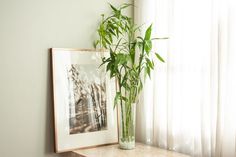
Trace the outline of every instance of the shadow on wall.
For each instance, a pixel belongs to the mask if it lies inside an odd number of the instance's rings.
[[[64,153],[56,154],[54,151],[54,125],[53,108],[53,104],[52,83],[52,73],[51,58],[51,54],[50,50],[51,49],[47,50],[47,56],[48,60],[47,65],[48,63],[47,70],[47,90],[46,94],[47,101],[46,106],[47,104],[46,111],[46,120],[45,125],[46,123],[45,130],[45,150],[44,148],[45,155],[46,157],[48,156],[53,157],[51,156],[62,157],[76,157],[76,155],[72,153],[68,152],[69,153]]]

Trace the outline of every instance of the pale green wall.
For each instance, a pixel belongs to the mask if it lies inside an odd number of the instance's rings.
[[[0,0],[0,157],[48,157],[61,156],[53,153],[53,137],[52,102],[50,68],[49,52],[48,49],[52,47],[75,48],[91,48],[95,30],[100,14],[108,10],[107,0]],[[109,0],[114,4],[118,4],[128,1],[122,0]],[[67,154],[62,155],[67,157]]]

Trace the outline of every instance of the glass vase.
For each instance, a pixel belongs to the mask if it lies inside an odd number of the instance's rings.
[[[122,149],[130,150],[135,148],[135,129],[136,107],[136,103],[129,103],[131,104],[126,103],[124,104],[119,105],[119,147]]]

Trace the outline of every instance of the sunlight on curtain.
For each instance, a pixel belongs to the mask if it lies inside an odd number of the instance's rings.
[[[150,23],[154,23],[154,32],[153,37],[164,37],[168,36],[170,40],[155,42],[154,50],[161,54],[166,61],[164,64],[157,62],[155,71],[152,75],[152,80],[147,80],[140,104],[137,108],[137,139],[143,142],[156,145],[165,148],[182,152],[198,157],[236,157],[236,151],[236,54],[236,33],[235,29],[236,15],[236,8],[234,4],[227,5],[226,1],[214,0],[135,0],[135,20],[137,24],[144,24],[146,28]]]

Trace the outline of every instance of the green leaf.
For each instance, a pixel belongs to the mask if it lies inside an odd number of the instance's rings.
[[[134,5],[132,4],[127,3],[123,4],[120,8],[120,9],[124,9],[128,7]]]
[[[118,53],[116,56],[116,64],[121,65],[127,64],[127,63],[130,58],[131,57],[127,55],[122,53]]]
[[[115,75],[115,69],[113,67],[115,66],[112,65],[110,69],[110,78],[113,78]]]
[[[125,87],[123,88],[127,91],[130,91],[130,86],[126,83],[128,82],[125,82],[122,87]]]
[[[102,60],[102,64],[100,64],[99,68],[103,65],[107,63],[107,62],[111,62],[109,61],[112,59],[103,57]]]
[[[127,74],[129,73],[125,73],[124,77],[123,75],[123,80],[121,82],[121,86],[125,86],[125,84],[127,81]]]
[[[121,95],[121,99],[127,102],[128,100],[126,97],[122,96]]]
[[[164,37],[160,38],[152,38],[152,40],[159,40],[170,39],[167,37]]]
[[[135,47],[136,43],[134,44],[133,44],[131,48],[129,54],[130,52],[130,57],[133,65],[135,62]]]
[[[115,95],[113,108],[114,110],[115,108],[118,103],[118,102],[121,98],[121,93],[120,92],[116,92],[116,97]]]
[[[144,47],[147,54],[149,54],[149,52],[150,52],[152,48],[152,44],[151,40],[147,40],[146,42],[145,40],[145,47]]]
[[[142,79],[140,79],[138,87],[138,92],[140,92],[143,88],[143,84],[141,80]]]
[[[138,36],[137,39],[141,39],[139,40],[144,41],[144,39],[140,36]]]
[[[110,34],[108,34],[109,39],[110,43],[113,43],[112,35]]]
[[[135,33],[137,30],[140,31],[142,30],[140,29],[143,25],[143,24],[139,26],[136,26],[135,24],[134,31]]]
[[[93,46],[96,50],[98,43],[99,45],[99,40],[97,40],[93,42]]]
[[[120,45],[120,43],[122,39],[121,37],[116,45],[114,52],[115,50],[115,53],[117,49]]]
[[[150,78],[151,78],[150,69],[148,66],[147,68],[146,71],[147,69],[147,73],[149,77]]]
[[[110,28],[108,31],[114,36],[116,36],[115,31],[114,33],[113,29]]]
[[[150,40],[152,31],[152,23],[147,29],[145,33],[145,36],[144,40]]]
[[[116,36],[119,37],[119,34],[120,32],[118,28],[115,29],[116,32]]]
[[[148,75],[150,79],[151,78],[150,71],[150,69],[148,65],[145,69],[145,76],[144,74],[146,80],[146,76]]]
[[[106,67],[106,71],[107,71],[111,70],[112,64],[113,63],[109,62]]]
[[[110,46],[111,42],[106,38],[104,38],[105,42],[109,44]],[[109,36],[108,37],[109,39]]]
[[[111,8],[114,12],[117,12],[119,10],[113,6],[114,5],[109,4]]]
[[[143,42],[137,42],[138,47],[141,51],[143,47]]]
[[[151,69],[154,69],[154,65],[153,64],[150,60],[149,58],[145,58],[148,65]]]
[[[107,49],[107,45],[105,41],[103,39],[102,41],[102,46]]]
[[[163,58],[157,53],[155,53],[156,57],[162,62],[165,62]]]

